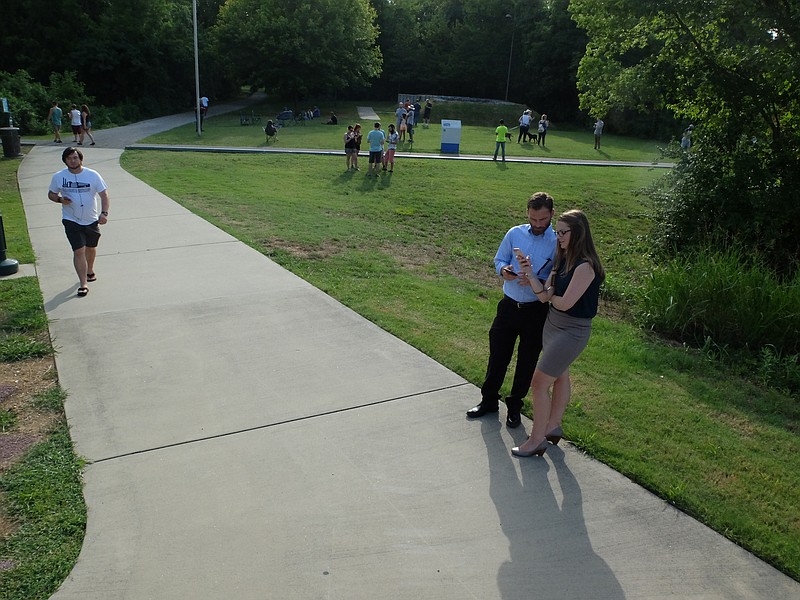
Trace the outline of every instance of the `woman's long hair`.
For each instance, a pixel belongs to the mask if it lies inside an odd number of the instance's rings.
[[[590,263],[596,275],[601,281],[604,279],[605,273],[594,245],[587,216],[580,210],[574,209],[561,214],[556,221],[566,223],[570,230],[570,239],[565,251],[558,245],[557,249],[556,266],[558,270],[563,263],[566,267],[566,271],[573,270],[578,260],[583,259]]]

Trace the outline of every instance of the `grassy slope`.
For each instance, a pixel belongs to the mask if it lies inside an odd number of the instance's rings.
[[[479,386],[485,369],[487,328],[500,292],[489,265],[501,235],[509,226],[523,221],[526,195],[540,188],[554,193],[558,211],[577,206],[586,210],[611,277],[632,285],[647,266],[638,236],[647,229],[646,206],[633,192],[657,176],[649,170],[453,162],[406,159],[399,162],[394,175],[374,182],[360,173],[346,173],[340,158],[301,156],[218,156],[135,152],[124,155],[123,166],[199,214],[217,224]],[[734,379],[696,353],[655,342],[629,324],[598,318],[589,348],[574,366],[576,394],[565,423],[566,435],[584,449],[792,575],[800,577],[800,499],[791,490],[800,488],[800,455],[792,400]]]

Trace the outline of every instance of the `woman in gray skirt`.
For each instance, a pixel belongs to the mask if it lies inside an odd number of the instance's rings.
[[[532,432],[528,440],[519,446],[512,448],[512,454],[522,457],[542,456],[548,447],[548,441],[557,444],[562,437],[561,422],[571,395],[569,367],[587,345],[591,330],[591,321],[597,312],[600,288],[605,275],[593,242],[588,221],[581,210],[570,210],[559,216],[556,226],[558,244],[555,265],[545,285],[533,275],[529,259],[519,253],[517,257],[521,268],[528,276],[532,290],[542,302],[550,302],[551,306],[543,332],[543,350],[536,367],[532,381],[534,420]]]

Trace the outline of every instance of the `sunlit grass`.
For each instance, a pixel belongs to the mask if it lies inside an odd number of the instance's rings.
[[[637,286],[650,269],[640,238],[649,226],[646,201],[635,192],[659,174],[645,169],[629,169],[450,162],[401,158],[393,175],[370,180],[362,173],[347,173],[340,157],[208,155],[136,151],[123,154],[123,165],[141,178],[474,383],[479,386],[485,372],[488,328],[501,292],[492,268],[492,257],[505,230],[523,221],[525,201],[531,192],[542,189],[554,194],[557,212],[578,206],[588,212],[599,250],[618,292]],[[800,577],[800,497],[791,490],[800,488],[800,449],[794,417],[771,419],[765,406],[786,407],[792,399],[744,382],[698,353],[652,340],[632,324],[598,317],[589,347],[574,365],[575,399],[565,419],[566,436],[592,454],[793,576]],[[465,409],[476,399],[465,398]]]
[[[356,108],[365,104],[371,106],[377,113],[385,129],[395,121],[394,111],[397,105],[393,103],[376,104],[370,100],[363,103],[341,104],[335,109],[340,122],[337,126],[325,125],[329,112],[323,106],[323,117],[298,124],[290,124],[280,130],[277,142],[267,143],[262,128],[267,119],[274,119],[281,107],[273,105],[257,106],[242,112],[249,115],[254,112],[261,115],[261,123],[241,126],[239,113],[214,115],[213,109],[205,123],[203,136],[197,137],[195,125],[191,124],[149,137],[142,141],[147,143],[244,147],[274,147],[342,150],[344,133],[348,124],[361,123],[365,136],[375,121],[359,118]],[[570,124],[552,123],[544,147],[533,144],[517,144],[518,131],[512,131],[512,141],[506,144],[506,152],[508,157],[548,158],[564,158],[588,160],[642,161],[659,161],[659,141],[620,137],[612,134],[604,136],[602,150],[593,150],[594,138],[590,128],[580,129]],[[500,117],[504,118],[509,127],[515,127],[524,106],[490,105],[481,108],[480,114],[462,121],[460,153],[492,156],[495,148],[495,128]],[[439,153],[441,149],[441,119],[461,119],[465,109],[463,103],[439,103],[434,107],[430,127],[415,126],[414,142],[399,145],[398,155],[405,151]]]

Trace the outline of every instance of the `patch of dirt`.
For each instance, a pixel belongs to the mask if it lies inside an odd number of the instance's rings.
[[[61,417],[59,412],[37,408],[34,401],[34,397],[54,387],[57,383],[55,366],[52,356],[9,363],[0,363],[0,410],[15,414],[15,421],[8,431],[0,432],[0,476],[16,462],[28,449],[41,440],[51,431],[55,421]],[[5,537],[14,531],[15,525],[2,510],[2,498],[0,495],[0,538]],[[5,568],[0,563],[0,571]]]
[[[0,571],[12,570],[16,567],[16,563],[14,561],[5,559],[0,559]]]

